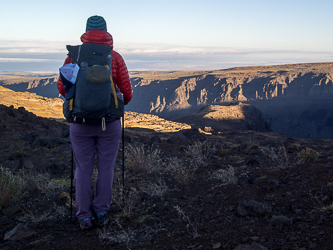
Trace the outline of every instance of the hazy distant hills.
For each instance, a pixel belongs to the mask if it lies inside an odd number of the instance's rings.
[[[226,106],[233,102],[241,102],[245,104],[251,104],[262,111],[270,128],[275,132],[313,138],[332,138],[333,126],[333,88],[332,84],[333,74],[333,63],[313,63],[309,64],[298,64],[233,68],[224,70],[204,71],[143,72],[130,72],[130,75],[134,93],[132,102],[125,109],[131,111],[156,115],[168,119],[172,119],[193,113],[208,105],[221,105]],[[53,75],[33,77],[22,75],[16,76],[8,74],[0,76],[0,85],[16,91],[26,91],[33,92],[46,97],[58,97],[56,86],[57,76]]]

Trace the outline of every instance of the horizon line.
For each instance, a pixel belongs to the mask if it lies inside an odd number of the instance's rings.
[[[261,67],[282,66],[288,65],[289,66],[295,65],[310,64],[329,64],[333,63],[333,61],[319,61],[317,62],[302,62],[284,63],[280,64],[278,63],[274,64],[246,65],[235,66],[223,68],[218,68],[212,69],[214,68],[206,69],[155,69],[138,69],[128,70],[129,74],[132,72],[134,73],[137,72],[170,72],[191,71],[212,71],[227,70],[237,68],[242,68]],[[39,70],[20,70],[16,71],[10,70],[0,70],[0,75],[5,75],[25,73],[36,74],[59,74],[59,72],[57,71],[53,71],[45,70],[47,71]]]

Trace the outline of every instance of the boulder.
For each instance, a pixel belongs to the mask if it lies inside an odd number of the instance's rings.
[[[272,206],[268,204],[263,203],[251,200],[250,201],[244,200],[243,200],[239,203],[238,210],[238,214],[241,216],[255,215],[260,216],[268,215],[272,214],[273,210]]]
[[[19,223],[19,224],[15,226],[15,228],[5,234],[4,239],[5,241],[16,240],[20,240],[31,236],[36,234],[36,232],[32,230],[31,230],[25,225],[21,223]]]

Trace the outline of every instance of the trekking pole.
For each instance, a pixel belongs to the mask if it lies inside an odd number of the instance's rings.
[[[125,204],[125,188],[124,190],[125,186],[125,171],[124,154],[124,149],[125,151],[124,143],[124,114],[122,117],[122,173],[123,189],[123,204]]]
[[[73,219],[73,178],[74,178],[73,174],[74,164],[73,149],[72,147],[71,154],[72,154],[71,161],[71,181],[70,198],[70,220],[72,223]]]

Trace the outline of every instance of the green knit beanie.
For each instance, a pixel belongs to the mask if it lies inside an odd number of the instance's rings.
[[[95,15],[88,18],[86,26],[86,31],[93,30],[100,30],[107,31],[107,28],[106,23],[103,17]]]

